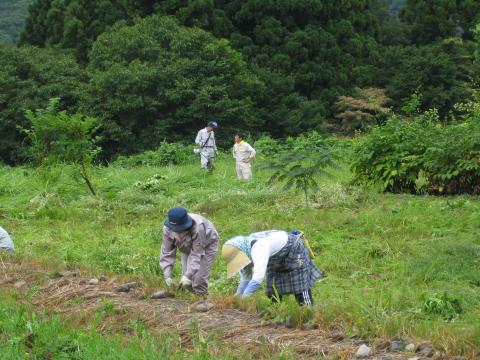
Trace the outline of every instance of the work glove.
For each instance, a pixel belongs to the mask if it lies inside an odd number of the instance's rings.
[[[235,295],[238,296],[242,296],[244,291],[248,285],[250,281],[251,280],[241,280],[239,284]]]
[[[251,280],[244,290],[242,296],[242,298],[244,298],[252,295],[261,287],[261,283],[258,282],[254,280]]]
[[[184,275],[181,278],[179,286],[180,285],[184,287],[187,287],[192,285],[192,280],[191,280]]]
[[[170,286],[174,285],[174,280],[170,277],[165,279],[165,284],[166,282],[167,287],[172,287]]]

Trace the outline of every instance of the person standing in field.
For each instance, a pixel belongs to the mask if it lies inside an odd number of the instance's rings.
[[[4,228],[0,227],[0,251],[4,251],[9,253],[13,253],[15,251],[14,244],[11,238],[7,232]]]
[[[197,135],[195,141],[199,154],[200,154],[201,166],[202,169],[213,170],[214,164],[214,158],[217,151],[214,131],[219,125],[214,121],[209,121],[206,128],[200,130]]]
[[[235,135],[235,143],[233,147],[233,156],[236,162],[236,169],[237,177],[242,180],[249,180],[252,178],[251,161],[255,158],[256,152],[253,147],[244,140],[245,136],[243,133],[240,132]]]
[[[163,231],[163,241],[161,247],[159,263],[164,275],[166,284],[169,288],[175,284],[172,278],[172,272],[176,257],[177,248],[182,254],[182,276],[179,285],[200,296],[204,296],[208,294],[208,279],[216,256],[218,251],[219,237],[218,233],[213,224],[204,217],[198,214],[188,213],[186,209],[182,208],[171,208],[168,213],[168,217],[164,224]]]
[[[227,263],[227,279],[240,272],[240,281],[235,295],[245,298],[253,295],[261,286],[262,281],[266,277],[265,291],[267,296],[276,302],[281,301],[283,295],[293,294],[299,304],[308,306],[313,305],[313,300],[311,288],[323,275],[312,262],[308,248],[302,238],[303,233],[299,231],[288,232],[276,230],[270,230],[250,234],[250,236],[237,236],[225,242],[222,248],[222,257]]]

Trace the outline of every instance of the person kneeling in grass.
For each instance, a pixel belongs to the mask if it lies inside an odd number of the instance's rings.
[[[164,274],[166,284],[169,288],[175,284],[172,278],[172,272],[176,257],[176,250],[179,249],[182,254],[182,276],[179,285],[193,292],[198,295],[203,296],[208,294],[208,278],[218,250],[219,236],[217,231],[212,223],[204,217],[198,214],[188,213],[186,209],[182,208],[171,208],[168,213],[168,217],[164,224],[163,231],[163,241],[161,246],[160,259],[160,266]]]
[[[311,288],[316,281],[321,278],[322,274],[313,263],[307,249],[298,232],[289,232],[272,230],[249,234],[249,236],[237,236],[227,241],[222,248],[222,257],[227,263],[227,277],[230,278],[240,272],[240,283],[235,294],[243,298],[253,295],[260,287],[266,274],[266,295],[274,301],[280,301],[283,295],[293,294],[300,305],[313,305]]]
[[[15,251],[14,244],[11,238],[7,232],[7,231],[0,227],[0,251],[4,251],[9,253],[13,253]]]

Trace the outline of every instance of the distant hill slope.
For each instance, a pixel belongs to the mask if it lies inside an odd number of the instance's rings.
[[[7,1],[0,1],[0,44],[12,44],[17,41],[23,27],[24,22],[27,16],[28,11],[28,7],[32,0],[9,0]]]

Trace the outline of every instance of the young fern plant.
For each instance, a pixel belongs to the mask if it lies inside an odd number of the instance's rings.
[[[313,149],[300,149],[282,152],[268,163],[266,167],[268,169],[273,170],[273,174],[266,183],[271,184],[277,182],[284,183],[284,189],[287,190],[294,188],[303,192],[304,194],[306,206],[309,206],[309,194],[318,188],[317,179],[322,176],[331,177],[331,174],[325,169],[330,168],[339,168],[334,161],[331,150],[326,147],[316,147]]]

